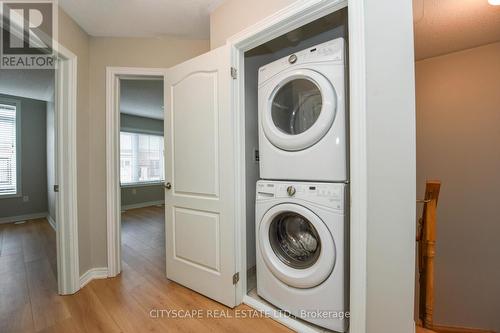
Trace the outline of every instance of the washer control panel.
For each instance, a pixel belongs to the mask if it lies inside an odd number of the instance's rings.
[[[277,198],[288,198],[292,200],[301,200],[326,206],[336,209],[344,209],[345,184],[327,183],[306,183],[266,181],[258,181],[256,189],[256,201]]]

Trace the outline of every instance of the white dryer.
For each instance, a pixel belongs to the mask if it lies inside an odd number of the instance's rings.
[[[275,306],[292,314],[297,317],[323,327],[339,332],[346,332],[348,327],[348,312],[347,243],[345,234],[348,229],[344,209],[346,198],[346,185],[337,183],[302,183],[267,181],[258,181],[256,191],[256,242],[257,294]]]
[[[260,176],[265,179],[325,181],[336,182],[347,181],[347,136],[345,98],[345,48],[343,39],[340,38],[315,46],[273,62],[260,68],[258,81]]]

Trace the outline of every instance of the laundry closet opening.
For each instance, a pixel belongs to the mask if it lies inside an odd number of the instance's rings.
[[[274,39],[246,52],[244,57],[245,115],[246,244],[246,294],[264,307],[268,306],[287,311],[286,305],[281,305],[258,294],[257,261],[263,250],[258,248],[259,234],[266,239],[275,256],[277,261],[302,272],[319,265],[344,261],[341,273],[345,292],[340,310],[347,310],[349,297],[349,246],[348,195],[349,170],[348,67],[348,22],[346,7]],[[339,207],[345,214],[341,240],[332,239],[331,252],[329,242],[323,242],[322,233],[332,233],[319,218],[316,225],[317,215],[315,211],[309,218],[298,221],[308,213],[295,212],[293,216],[281,216],[279,212],[275,214],[280,222],[271,224],[264,233],[259,228],[263,218],[258,206],[256,215],[256,197],[274,197],[274,189],[267,194],[266,187],[275,186],[277,192],[279,186],[286,186],[296,184],[291,191],[303,190],[307,193],[312,193],[319,198],[320,194],[328,199],[338,194],[340,200]],[[278,66],[299,63],[305,59],[309,59],[304,63],[320,63],[319,67],[304,65],[294,72],[270,89],[269,98],[260,96],[258,83],[281,75],[279,71],[266,65],[275,62]],[[281,282],[300,293],[289,292],[287,297],[307,297],[309,290],[318,289],[328,278],[334,268],[320,267],[315,274],[321,281],[296,288],[284,271],[276,273],[285,275]],[[258,139],[270,141],[278,150],[296,152],[296,157],[305,156],[310,160],[303,164],[305,169],[314,164],[312,172],[301,172],[301,158],[290,157],[290,167],[286,167],[285,159],[261,165],[263,159],[274,160],[271,150],[263,151]],[[293,227],[305,233],[309,241],[307,253],[294,253],[293,244],[289,246],[281,244]],[[323,75],[321,66],[328,67],[337,49],[343,63],[342,74],[337,75],[336,80],[343,81],[337,86],[330,74]],[[265,128],[263,112],[259,113],[264,104],[268,107],[267,120],[275,130],[273,134]],[[342,102],[341,112],[338,105],[332,107],[337,111],[329,116],[324,106]],[[334,131],[343,133],[325,144],[335,125],[340,127]],[[321,142],[323,146],[312,153],[310,148]],[[336,157],[330,166],[327,156],[329,152]],[[313,329],[326,326],[316,322],[318,326],[302,321],[306,325],[310,325]],[[262,191],[256,192],[257,181]],[[323,298],[332,298],[336,295],[324,295]],[[318,277],[320,270],[324,270],[324,275]],[[335,331],[344,331],[339,325]],[[325,254],[331,257],[325,259]]]

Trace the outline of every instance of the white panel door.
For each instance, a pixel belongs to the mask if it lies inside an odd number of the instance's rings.
[[[224,46],[174,67],[168,70],[165,87],[166,91],[165,135],[166,199],[166,256],[167,278],[231,307],[235,306],[235,288],[232,277],[235,272],[234,191],[233,120],[230,108],[231,84],[229,47]]]

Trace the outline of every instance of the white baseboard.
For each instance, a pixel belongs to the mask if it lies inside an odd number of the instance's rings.
[[[55,232],[56,230],[56,223],[54,219],[49,215],[51,214],[49,214],[48,213],[46,218],[48,222],[53,229]]]
[[[121,208],[122,211],[127,210],[141,208],[153,206],[162,205],[164,204],[164,200],[161,200],[157,201],[153,201],[145,202],[134,204],[126,205],[122,205]]]
[[[0,224],[17,222],[19,221],[23,221],[36,219],[45,218],[48,216],[48,212],[42,212],[44,213],[39,213],[29,214],[14,216],[0,218]]]
[[[95,279],[103,279],[108,277],[108,271],[107,267],[97,267],[99,268],[94,268],[90,269],[83,274],[80,278],[80,288],[82,288],[90,282]]]

